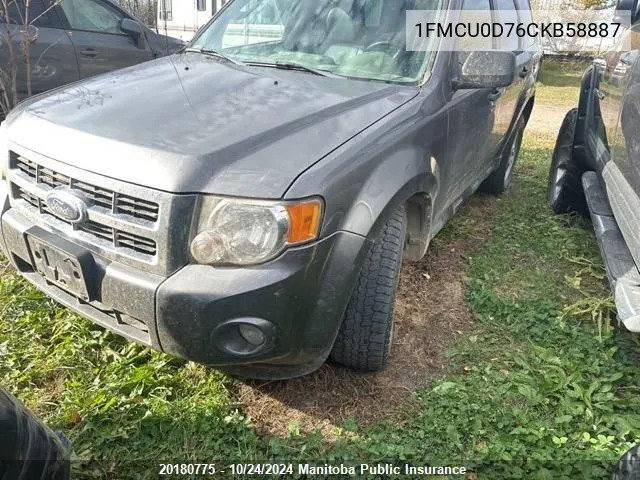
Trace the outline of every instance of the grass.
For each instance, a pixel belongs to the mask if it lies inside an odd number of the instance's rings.
[[[545,59],[538,80],[538,88],[536,94],[536,100],[539,104],[560,106],[562,108],[569,106],[577,106],[579,94],[579,87],[582,74],[589,64],[589,62],[581,61],[566,61],[560,62],[549,59]]]
[[[281,459],[289,462],[338,463],[383,462],[466,466],[474,471],[468,478],[602,479],[609,476],[617,457],[640,439],[640,376],[637,337],[606,326],[614,322],[599,253],[590,227],[575,217],[554,216],[545,204],[546,176],[555,136],[532,132],[526,136],[515,186],[496,203],[481,249],[464,259],[467,303],[476,321],[472,332],[461,337],[447,353],[450,362],[444,378],[414,393],[414,402],[406,407],[400,424],[384,420],[362,429],[354,418],[335,428],[330,442],[320,431],[306,436],[293,424],[287,438],[261,436],[238,404],[237,382],[214,370],[188,363],[130,344],[76,316],[44,297],[7,269],[0,278],[0,383],[33,409],[48,424],[65,432],[74,441],[74,478],[156,478],[158,461],[234,462]],[[578,95],[550,73],[539,90],[539,98],[561,98],[569,107]],[[463,210],[434,242],[468,235],[469,217]]]
[[[451,353],[459,373],[423,395],[423,416],[430,419],[455,408],[458,419],[450,437],[432,450],[448,453],[445,458],[467,458],[491,478],[604,478],[618,455],[638,439],[638,371],[630,356],[631,348],[626,335],[600,334],[591,317],[594,308],[579,309],[576,305],[604,306],[604,315],[609,315],[606,286],[595,240],[578,219],[553,216],[544,203],[544,189],[553,138],[528,137],[521,160],[528,173],[519,175],[517,187],[503,199],[497,216],[492,219],[491,239],[482,253],[469,261],[468,303],[480,325],[477,332],[456,346]]]

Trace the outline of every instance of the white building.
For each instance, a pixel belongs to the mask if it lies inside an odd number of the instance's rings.
[[[212,17],[228,0],[158,0],[158,31],[167,35],[189,41],[198,29],[209,21]]]

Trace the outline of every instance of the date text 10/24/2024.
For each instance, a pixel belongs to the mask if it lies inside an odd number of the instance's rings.
[[[350,476],[383,475],[419,475],[423,476],[436,475],[465,475],[467,471],[466,467],[456,466],[437,466],[423,465],[419,466],[407,464],[397,465],[388,463],[382,464],[362,464],[358,465],[330,464],[312,464],[306,463],[302,464],[276,463],[270,464],[232,463],[227,465],[208,463],[162,463],[159,467],[158,475],[163,476],[181,476],[186,475],[190,476],[237,475],[245,476],[260,475],[272,476],[293,475],[346,475]]]

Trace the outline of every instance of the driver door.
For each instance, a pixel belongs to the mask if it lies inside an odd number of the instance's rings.
[[[504,89],[467,89],[454,91],[447,107],[448,127],[448,141],[451,151],[451,158],[442,174],[443,178],[452,179],[446,189],[443,197],[456,202],[471,188],[475,190],[479,184],[490,172],[492,161],[498,149],[500,138],[496,131],[496,115],[497,103],[502,95]],[[454,63],[462,61],[470,50],[493,49],[493,41],[490,37],[473,39],[464,36],[458,40],[459,57],[453,52]],[[485,11],[487,20],[491,18],[491,0],[464,0],[462,10]]]
[[[84,78],[130,66],[150,60],[154,58],[154,54],[146,43],[144,48],[140,48],[136,39],[121,30],[120,25],[125,16],[122,12],[102,0],[61,0],[61,10],[69,27],[68,34],[74,46],[78,60],[80,78]]]

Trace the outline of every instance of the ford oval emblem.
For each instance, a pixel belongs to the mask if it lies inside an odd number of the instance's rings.
[[[86,202],[69,188],[64,187],[54,189],[48,193],[45,200],[46,204],[53,214],[58,217],[71,223],[78,223],[84,221],[87,216],[87,206]]]

